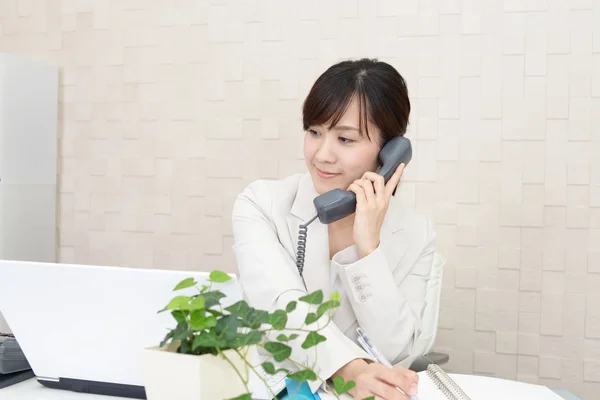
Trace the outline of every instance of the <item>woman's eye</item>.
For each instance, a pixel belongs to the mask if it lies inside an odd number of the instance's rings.
[[[342,137],[339,138],[339,139],[342,143],[347,144],[354,142],[354,140]]]
[[[320,134],[316,131],[317,130],[312,129],[310,129],[308,130],[311,135],[316,136]]]

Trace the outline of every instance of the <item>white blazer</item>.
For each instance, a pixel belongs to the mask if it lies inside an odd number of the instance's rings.
[[[293,350],[291,357],[296,361],[314,367],[320,378],[326,379],[351,360],[358,358],[371,359],[357,343],[357,325],[365,330],[381,353],[394,365],[409,356],[414,341],[421,331],[427,283],[433,262],[435,233],[432,222],[427,218],[402,207],[392,198],[382,227],[380,247],[359,261],[355,245],[336,253],[330,260],[328,228],[317,219],[308,226],[303,276],[309,293],[321,289],[326,300],[335,289],[342,294],[341,303],[331,323],[319,332],[328,339],[309,350],[301,349],[305,334],[301,333],[299,338],[289,343]],[[295,263],[300,224],[307,222],[315,213],[313,200],[317,195],[309,173],[301,173],[278,181],[258,180],[247,186],[235,201],[232,217],[234,240],[233,248],[238,265],[240,281],[249,303],[255,307],[267,310],[284,309],[288,303],[307,293]],[[309,306],[299,301],[296,311],[291,312],[287,327],[302,327]],[[310,385],[314,391],[320,384],[316,382]],[[315,329],[317,325],[311,324],[303,328]]]

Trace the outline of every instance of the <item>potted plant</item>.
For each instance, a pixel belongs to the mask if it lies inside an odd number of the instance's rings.
[[[318,333],[323,327],[312,330],[307,328],[325,315],[330,323],[334,312],[340,303],[340,294],[336,292],[324,302],[322,290],[300,297],[298,301],[309,303],[311,312],[306,315],[303,327],[287,327],[288,313],[294,312],[298,302],[292,301],[284,308],[269,312],[251,307],[243,300],[224,308],[220,302],[226,295],[212,286],[227,282],[231,279],[229,275],[216,269],[209,274],[209,284],[198,288],[194,278],[186,278],[175,286],[174,291],[196,287],[199,293],[190,296],[176,295],[160,312],[170,312],[176,323],[174,328],[170,329],[160,345],[143,350],[143,369],[147,400],[181,399],[208,400],[226,399],[237,400],[252,400],[248,383],[252,373],[262,380],[250,356],[257,347],[263,348],[270,357],[259,365],[269,374],[284,372],[288,378],[301,382],[318,380],[325,384],[336,397],[354,387],[354,381],[345,382],[340,376],[333,379],[333,387],[309,368],[291,359],[292,348],[286,343],[296,340],[303,340],[302,348],[309,351],[327,338]],[[288,361],[295,366],[294,370],[276,369],[273,362],[278,363]],[[273,332],[282,330],[296,332],[288,335],[282,332],[273,340]]]

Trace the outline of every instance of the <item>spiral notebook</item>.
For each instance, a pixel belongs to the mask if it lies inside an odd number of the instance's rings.
[[[419,399],[424,400],[526,400],[534,399],[541,400],[563,400],[560,396],[544,386],[484,376],[453,374],[448,374],[437,365],[431,364],[426,371],[419,373]]]

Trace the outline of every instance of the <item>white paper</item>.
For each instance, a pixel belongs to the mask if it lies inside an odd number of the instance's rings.
[[[455,374],[448,374],[469,397],[472,400],[529,400],[533,399],[540,400],[563,400],[560,396],[543,386],[508,380],[483,376]],[[447,400],[445,396],[437,387],[429,377],[426,372],[419,372],[419,400]]]
[[[455,374],[447,374],[454,380],[469,397],[472,400],[564,400],[563,398],[546,387],[527,383],[484,376]],[[430,379],[426,372],[419,372],[419,389],[418,400],[448,400],[445,396],[435,385]],[[336,399],[334,395],[318,391],[322,400],[332,400]],[[351,396],[345,394],[340,396],[341,400],[351,400]]]

